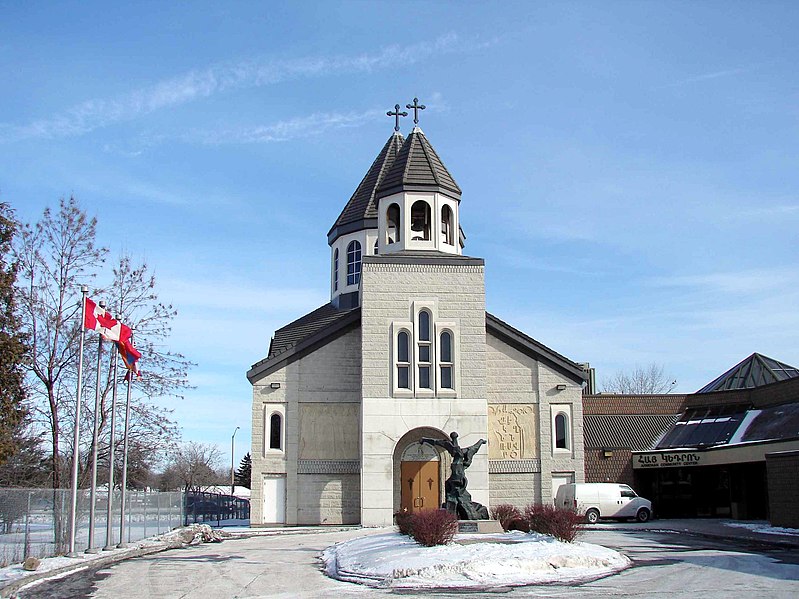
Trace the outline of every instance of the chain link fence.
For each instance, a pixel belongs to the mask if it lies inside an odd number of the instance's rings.
[[[0,567],[19,562],[30,556],[41,558],[64,554],[68,551],[69,519],[71,493],[69,489],[0,489]],[[120,511],[121,491],[114,491],[112,499],[112,537],[107,539],[107,490],[98,490],[95,497],[95,547],[115,546],[121,542],[134,542],[184,525],[186,518],[184,492],[127,491],[125,511],[125,540],[120,540]],[[76,551],[82,551],[88,547],[90,495],[88,490],[79,490],[76,523]]]

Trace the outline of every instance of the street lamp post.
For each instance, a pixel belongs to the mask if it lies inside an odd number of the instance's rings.
[[[235,495],[234,494],[235,486],[234,471],[235,473],[234,466],[235,437],[236,433],[240,428],[238,425],[235,429],[231,439],[231,496]]]

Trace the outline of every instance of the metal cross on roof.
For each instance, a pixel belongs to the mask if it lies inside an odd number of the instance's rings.
[[[408,116],[408,112],[400,112],[400,105],[396,103],[394,112],[388,111],[386,116],[394,116],[396,120],[394,130],[399,132],[400,128],[399,121],[400,117],[404,117]]]
[[[418,111],[426,109],[426,105],[418,105],[418,98],[415,97],[413,104],[407,104],[405,108],[414,110],[414,125],[418,124]]]

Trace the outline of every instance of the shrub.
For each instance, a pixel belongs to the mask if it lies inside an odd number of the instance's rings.
[[[394,518],[400,533],[407,536],[412,536],[413,524],[413,515],[406,509],[404,509],[394,514]]]
[[[529,525],[523,516],[520,515],[519,518],[516,518],[510,521],[509,525],[508,530],[513,531],[519,531],[527,533],[531,531]]]
[[[529,530],[549,535],[566,542],[573,542],[579,531],[579,526],[584,519],[573,510],[558,508],[552,505],[532,504],[525,507],[525,520]]]
[[[411,535],[419,544],[429,547],[437,545],[445,545],[451,542],[458,530],[458,521],[456,516],[443,509],[423,511],[412,516],[412,531]]]
[[[520,530],[510,528],[511,523],[518,520],[522,520],[522,515],[518,508],[509,504],[501,504],[491,508],[491,515],[492,519],[499,521],[502,527],[506,532],[509,530]]]

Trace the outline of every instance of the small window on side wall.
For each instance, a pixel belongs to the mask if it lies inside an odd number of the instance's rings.
[[[418,384],[419,388],[428,389],[433,389],[432,372],[432,361],[433,349],[431,339],[431,314],[426,310],[421,310],[418,316],[418,327],[417,331],[418,343]]]
[[[277,413],[273,413],[270,417],[270,426],[269,449],[274,450],[282,450],[282,419],[281,415]]]
[[[554,423],[555,425],[555,449],[569,449],[568,444],[568,419],[566,414],[562,413],[558,413],[555,417]]]

